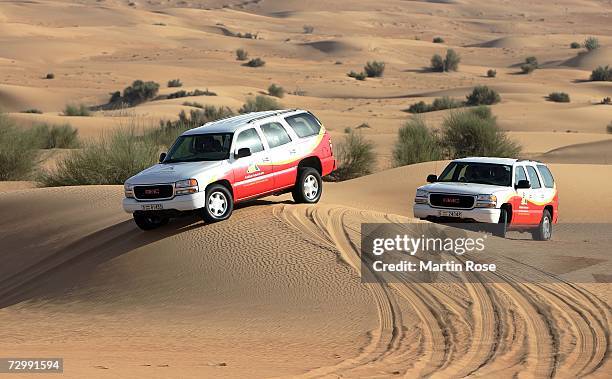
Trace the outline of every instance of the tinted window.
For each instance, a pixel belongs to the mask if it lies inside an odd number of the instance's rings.
[[[275,122],[261,125],[261,130],[262,130],[270,148],[273,148],[290,142],[291,140],[288,134],[282,125],[278,123]]]
[[[541,185],[535,169],[535,168],[531,166],[527,166],[527,170],[529,177],[530,184],[532,189],[537,189],[541,188]]]
[[[550,171],[547,166],[541,165],[537,165],[539,171],[543,181],[546,188],[554,188],[554,179],[551,172]]]
[[[528,180],[524,169],[522,166],[517,166],[515,170],[515,185],[518,184],[520,180]]]
[[[232,137],[232,133],[224,133],[214,134],[183,135],[178,138],[169,151],[163,163],[202,161],[208,161],[223,160],[229,157],[230,146]]]
[[[264,150],[262,142],[257,132],[254,128],[253,128],[242,131],[238,136],[236,143],[236,147],[235,152],[242,148],[249,148],[252,154]]]
[[[495,164],[472,162],[451,162],[445,169],[438,180],[441,182],[454,182],[473,183],[494,185],[503,186],[511,186],[511,173],[512,167],[508,165]]]
[[[284,118],[287,122],[292,128],[300,138],[316,135],[319,133],[321,127],[317,119],[310,114],[304,113]]]

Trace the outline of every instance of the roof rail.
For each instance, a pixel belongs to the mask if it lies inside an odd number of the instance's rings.
[[[248,120],[247,123],[251,123],[258,120],[263,119],[274,116],[278,116],[278,115],[295,111],[299,110],[297,109],[287,109],[283,110],[280,110],[276,112],[269,114],[258,116]]]

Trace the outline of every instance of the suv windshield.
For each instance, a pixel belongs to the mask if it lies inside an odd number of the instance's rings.
[[[178,138],[169,151],[163,163],[189,162],[200,161],[215,161],[229,159],[230,148],[232,137],[232,133],[212,133],[210,134],[184,135]]]
[[[502,186],[511,186],[511,177],[512,167],[508,165],[470,162],[451,162],[442,173],[438,179],[439,182],[455,182],[472,183],[493,185]]]

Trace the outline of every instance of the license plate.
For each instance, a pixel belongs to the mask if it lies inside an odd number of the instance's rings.
[[[462,211],[438,211],[439,216],[442,217],[455,217],[459,218],[462,217]]]
[[[161,204],[144,204],[146,205],[142,205],[142,210],[146,211],[161,210],[163,209],[163,205]]]

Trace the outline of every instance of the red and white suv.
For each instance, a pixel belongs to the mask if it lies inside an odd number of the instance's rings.
[[[185,132],[178,138],[167,153],[160,156],[160,163],[141,172],[128,179],[125,184],[124,210],[132,214],[137,225],[144,230],[152,229],[167,223],[170,218],[184,211],[198,210],[206,222],[214,222],[229,218],[236,203],[268,195],[291,191],[296,202],[317,203],[322,193],[322,177],[332,172],[336,167],[330,136],[320,122],[312,113],[302,110],[283,110],[250,113],[216,121]]]
[[[504,236],[509,228],[524,231],[532,231],[534,239],[549,240],[552,234],[552,225],[558,221],[558,194],[555,182],[551,172],[545,164],[535,161],[500,158],[474,157],[454,160],[444,170],[440,176],[429,175],[427,181],[431,183],[417,188],[413,209],[414,217],[435,221],[476,222],[501,224],[494,228],[499,236]]]

